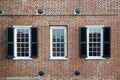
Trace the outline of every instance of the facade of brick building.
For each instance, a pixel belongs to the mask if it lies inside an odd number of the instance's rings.
[[[0,15],[0,80],[17,80],[17,78],[30,78],[42,80],[120,80],[120,0],[0,0],[0,10],[2,10],[1,14]],[[8,36],[7,29],[15,26],[24,26],[22,27],[29,26],[36,28],[37,26],[37,36],[38,42],[37,40],[38,57],[34,57],[31,59],[18,59],[8,58],[7,55],[7,48],[8,50],[7,40]],[[80,44],[81,42],[81,38],[83,38],[79,36],[83,33],[80,33],[80,28],[86,27],[86,25],[89,26],[100,26],[102,25],[104,27],[109,26],[110,30],[110,56],[106,58],[107,57],[100,59],[87,59],[83,57],[81,59],[81,53],[82,49]],[[65,59],[51,59],[51,27],[65,27],[66,33],[66,55]],[[42,76],[39,75],[39,71],[44,71],[45,74]],[[76,69],[80,71],[80,75],[75,75],[75,74]],[[41,14],[38,13],[39,8]],[[109,50],[105,50],[108,51],[109,53]],[[24,79],[19,79],[22,80]]]

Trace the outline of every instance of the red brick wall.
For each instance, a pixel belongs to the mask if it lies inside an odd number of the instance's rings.
[[[58,80],[119,80],[120,78],[120,1],[118,0],[0,0],[0,7],[3,11],[3,12],[0,16],[0,80],[4,80],[7,77],[39,77],[43,80],[45,79]],[[37,27],[38,27],[38,38],[39,42],[38,47],[39,57],[35,59],[29,60],[17,60],[9,59],[5,58],[6,50],[6,32],[5,32],[7,27],[13,26],[14,25],[31,25]],[[84,26],[87,25],[101,25],[110,26],[111,28],[111,57],[103,60],[88,60],[79,58],[79,34],[78,29],[79,31],[80,26]],[[66,25],[67,27],[67,37],[68,35],[67,41],[68,59],[66,60],[49,60],[50,54],[50,25]],[[44,70],[45,71],[45,75],[41,77],[37,74],[40,70]],[[77,8],[81,8],[81,14],[78,15],[73,12]],[[74,71],[79,69],[81,73],[78,77],[74,75]],[[41,15],[38,14],[37,11],[40,7],[45,12]]]

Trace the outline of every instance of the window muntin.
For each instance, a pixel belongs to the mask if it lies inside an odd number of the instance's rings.
[[[16,58],[30,58],[30,46],[31,48],[30,43],[30,28],[25,27],[27,28],[23,27],[15,27],[14,31],[15,31],[14,37],[15,37],[14,41],[15,45],[14,43],[15,49],[14,53],[15,57]]]
[[[60,57],[58,58],[62,57],[66,57],[66,27],[51,27],[51,58],[56,57]]]
[[[102,39],[103,35],[103,31],[102,27],[88,27],[87,30],[87,54],[88,58],[98,58],[96,57],[102,58],[103,53],[102,55],[103,51],[102,53],[103,46],[102,48],[103,42],[102,44],[103,40],[103,37]]]

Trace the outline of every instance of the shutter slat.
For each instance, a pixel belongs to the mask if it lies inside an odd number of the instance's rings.
[[[31,58],[37,58],[38,56],[38,32],[36,27],[32,27],[34,28],[31,28]]]
[[[11,28],[7,28],[7,58],[13,58],[14,56],[14,30],[11,26]]]
[[[111,45],[110,44],[111,40],[110,39],[111,34],[110,33],[111,30],[110,27],[104,27],[103,30],[103,37],[104,35],[103,40],[103,57],[106,58],[111,56],[111,54],[110,51],[111,53],[110,49]]]
[[[86,27],[81,27],[80,30],[80,35],[79,33],[80,37],[80,58],[86,58],[87,56],[87,36],[86,38],[87,34],[87,30]]]

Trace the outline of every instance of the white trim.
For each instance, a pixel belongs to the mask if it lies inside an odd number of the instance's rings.
[[[13,60],[32,60],[32,58],[28,57],[15,57],[17,58],[13,58]]]
[[[51,26],[50,29],[50,59],[56,60],[65,59],[66,59],[67,55],[67,40],[66,27],[64,26]],[[53,49],[52,44],[53,43],[52,40],[52,30],[54,29],[64,29],[64,38],[65,42],[63,43],[65,43],[64,50],[64,56],[63,57],[59,56],[57,57],[56,55],[54,58],[52,50]]]
[[[53,57],[48,59],[52,60],[67,60],[69,58],[59,57]]]
[[[6,77],[6,79],[4,80],[39,80],[39,78],[37,77]]]
[[[92,27],[97,28],[104,27],[104,25],[86,25],[87,29],[88,27],[91,28],[89,27],[94,28]]]
[[[89,60],[90,59],[99,59],[97,60],[101,59],[101,60],[106,58],[98,57],[88,57],[90,58],[85,58]]]
[[[29,28],[33,26],[30,25],[13,25],[14,28]]]

